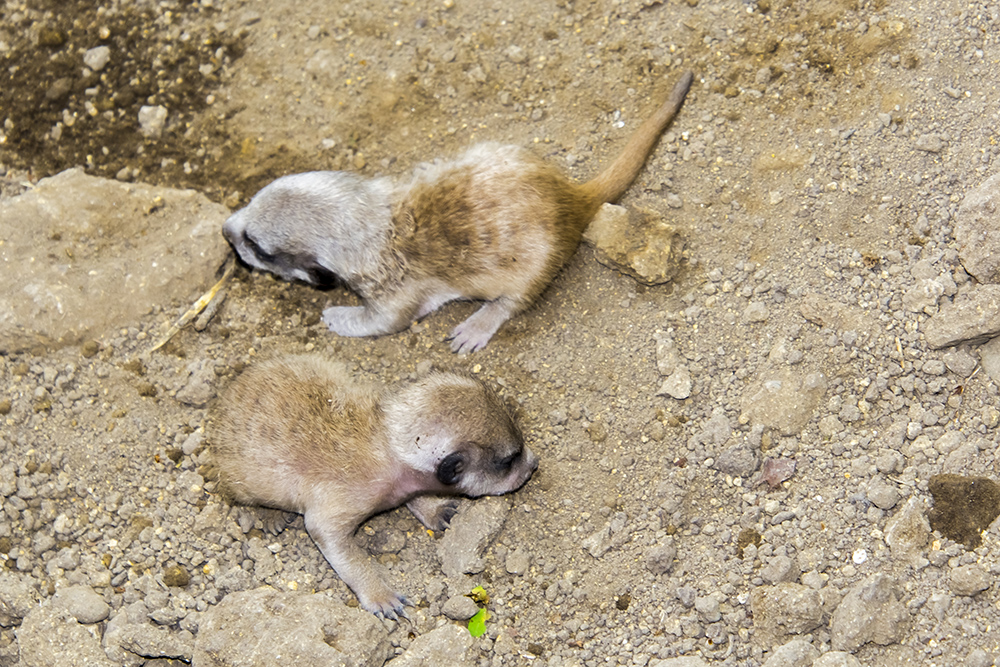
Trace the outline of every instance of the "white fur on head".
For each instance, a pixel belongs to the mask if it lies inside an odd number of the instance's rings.
[[[451,373],[435,372],[402,390],[384,404],[386,426],[389,432],[389,443],[395,456],[411,469],[435,475],[439,482],[456,493],[474,497],[507,493],[522,486],[537,466],[537,458],[525,445],[520,430],[502,401],[486,385],[471,377]]]
[[[299,280],[312,284],[324,283],[320,277],[333,274],[360,292],[371,281],[379,282],[385,265],[384,255],[391,230],[391,183],[386,179],[366,179],[351,173],[325,171],[289,175],[277,179],[258,192],[246,207],[232,215],[223,225],[223,233],[245,263],[255,268],[270,271],[288,280]]]
[[[478,389],[478,383],[473,379],[449,373],[433,372],[417,382],[404,388],[386,404],[386,422],[391,432],[390,443],[394,448],[395,454],[411,468],[424,472],[434,473],[438,462],[456,449],[455,434],[449,420],[441,419],[441,407],[436,399],[436,391],[445,387],[466,389],[471,392]]]

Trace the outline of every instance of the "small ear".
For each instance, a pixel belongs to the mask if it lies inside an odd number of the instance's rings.
[[[450,486],[457,483],[464,469],[464,458],[462,454],[458,452],[453,452],[440,461],[437,467],[436,474],[438,481],[445,485]]]

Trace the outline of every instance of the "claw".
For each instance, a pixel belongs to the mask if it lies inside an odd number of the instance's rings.
[[[412,621],[405,611],[405,606],[414,606],[406,597],[395,593],[392,598],[382,603],[367,603],[361,604],[364,608],[372,612],[375,616],[384,621],[394,621],[399,622],[401,617],[412,623]]]

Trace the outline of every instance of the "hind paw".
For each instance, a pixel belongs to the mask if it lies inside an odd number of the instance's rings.
[[[458,325],[449,337],[451,350],[456,353],[469,353],[477,351],[485,347],[492,336],[492,332],[471,331]]]
[[[516,310],[515,300],[505,297],[501,297],[495,300],[485,303],[479,310],[455,328],[450,337],[452,351],[457,353],[474,352],[483,348],[503,323],[507,321]]]
[[[397,620],[401,617],[410,619],[405,610],[405,606],[413,606],[411,602],[404,596],[396,592],[386,589],[385,593],[372,597],[359,597],[360,605],[366,610],[383,619]]]

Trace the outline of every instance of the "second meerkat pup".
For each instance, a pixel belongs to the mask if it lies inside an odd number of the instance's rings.
[[[679,109],[694,78],[690,71],[683,74],[664,104],[636,130],[620,155],[596,177],[581,185],[568,180],[559,170],[520,147],[488,143],[475,146],[456,159],[430,166],[399,186],[387,178],[367,179],[347,172],[313,172],[284,176],[264,187],[249,204],[226,220],[222,231],[244,262],[287,279],[328,286],[339,279],[363,298],[363,307],[334,306],[324,310],[323,320],[333,332],[346,336],[370,336],[396,332],[454,299],[484,300],[482,308],[452,330],[450,347],[457,352],[480,350],[506,320],[531,305],[574,252],[585,229],[603,202],[615,202],[635,179],[659,137]]]
[[[233,502],[303,513],[306,529],[338,576],[352,589],[365,609],[383,617],[396,618],[408,602],[382,580],[352,536],[361,523],[370,516],[405,503],[426,528],[444,530],[455,511],[447,496],[501,495],[522,487],[537,467],[537,457],[525,446],[521,432],[503,402],[485,384],[469,376],[434,371],[418,381],[392,389],[355,381],[344,365],[313,355],[280,358],[254,365],[233,382],[217,404],[210,421],[210,446],[220,492]]]

